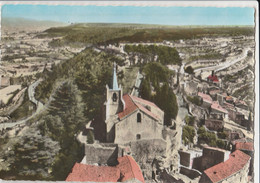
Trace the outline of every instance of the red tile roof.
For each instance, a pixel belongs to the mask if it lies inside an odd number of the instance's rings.
[[[120,177],[120,171],[116,167],[102,166],[87,165],[85,164],[76,163],[73,168],[71,173],[70,173],[66,179],[66,181],[77,181],[84,182],[88,181],[103,182],[117,182]]]
[[[128,181],[133,179],[137,179],[142,182],[144,183],[144,179],[141,170],[139,166],[134,159],[130,156],[122,156],[124,157],[119,157],[118,159],[119,165],[118,163],[117,167],[120,171],[121,177],[123,177],[119,180],[123,182],[125,181]]]
[[[218,77],[215,75],[209,75],[208,78],[210,80],[213,82],[219,82]]]
[[[212,167],[205,170],[204,172],[207,177],[214,183],[218,182],[234,174],[239,171],[249,162],[250,158],[251,157],[244,153],[239,150],[237,150],[231,154],[230,155],[228,160],[224,162],[218,164]]]
[[[72,168],[72,172],[70,173],[66,179],[66,181],[77,181],[84,182],[88,181],[99,182],[121,182],[128,181],[133,179],[137,179],[140,181],[144,183],[144,179],[141,170],[139,166],[134,159],[130,156],[124,156],[117,159],[119,163],[116,167],[106,166],[97,166],[78,163],[75,163],[74,167]]]
[[[160,110],[161,110],[157,105],[151,102],[135,96],[129,96],[131,97],[133,101],[139,102],[145,105],[149,105],[155,107]]]
[[[254,146],[252,142],[237,142],[235,145],[235,149],[238,150],[244,150],[253,151],[254,150]]]
[[[199,92],[198,91],[198,96],[200,96],[203,100],[204,101],[209,102],[207,103],[212,103],[213,100],[212,99],[209,95]]]
[[[213,102],[211,106],[211,108],[224,113],[228,113],[228,111],[221,106],[220,106],[218,102]]]
[[[125,108],[122,112],[118,113],[119,120],[120,119],[121,119],[128,115],[133,113],[134,112],[138,109],[139,109],[156,120],[159,120],[159,117],[147,109],[143,106],[144,105],[146,105],[156,107],[160,110],[155,104],[146,100],[126,94],[126,95],[123,96],[123,99],[125,103]],[[140,104],[144,104],[142,105]]]
[[[136,105],[128,94],[127,94],[123,96],[123,99],[125,103],[125,108],[122,112],[118,113],[118,117],[121,119],[126,116],[132,113],[138,109],[137,105]]]

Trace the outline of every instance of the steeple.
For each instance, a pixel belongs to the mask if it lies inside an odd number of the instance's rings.
[[[112,90],[120,90],[118,86],[117,80],[116,69],[116,65],[114,62],[113,73],[113,79],[112,83],[113,81],[112,86]]]

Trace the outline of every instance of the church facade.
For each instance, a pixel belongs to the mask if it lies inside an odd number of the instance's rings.
[[[121,144],[127,143],[133,141],[143,139],[161,139],[162,137],[163,124],[164,116],[164,112],[157,106],[153,103],[149,101],[127,94],[123,95],[123,91],[121,86],[118,86],[116,72],[116,68],[114,64],[113,75],[113,80],[111,88],[107,84],[106,89],[106,100],[104,106],[103,123],[105,123],[106,137],[106,142]]]

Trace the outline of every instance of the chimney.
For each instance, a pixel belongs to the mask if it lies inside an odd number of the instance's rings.
[[[212,72],[212,76],[214,76],[214,69]]]

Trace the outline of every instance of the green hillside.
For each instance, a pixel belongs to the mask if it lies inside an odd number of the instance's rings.
[[[121,24],[85,24],[74,24],[69,26],[63,27],[50,28],[43,33],[40,37],[54,37],[53,41],[51,42],[51,46],[62,46],[66,44],[74,45],[81,44],[105,44],[125,42],[160,42],[164,40],[172,40],[187,39],[204,37],[209,36],[213,37],[216,36],[229,36],[250,35],[254,35],[254,27],[250,26],[207,26],[209,27],[201,26],[163,26],[155,25]],[[55,39],[55,37],[59,37],[59,39]]]

